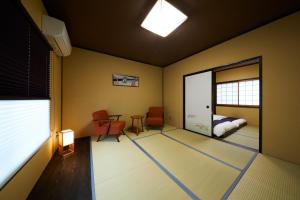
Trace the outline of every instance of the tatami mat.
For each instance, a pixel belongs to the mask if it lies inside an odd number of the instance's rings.
[[[242,145],[248,147],[258,150],[259,148],[259,131],[258,127],[250,126],[246,126],[238,130],[234,133],[224,138],[223,140],[233,143]]]
[[[243,127],[240,129],[236,131],[236,134],[242,135],[247,137],[256,138],[254,139],[259,139],[259,127],[255,126],[248,125],[244,127]]]
[[[176,127],[166,124],[165,123],[163,130],[163,132],[166,132],[176,130]]]
[[[163,133],[168,136],[178,140],[186,144],[213,156],[230,164],[239,168],[239,169],[243,169],[254,155],[254,152],[238,147],[207,137],[197,134],[182,129],[178,129],[173,131]]]
[[[122,199],[122,200],[147,199],[163,199],[161,200],[170,199],[190,199],[188,195],[167,176],[141,151],[125,136],[121,136],[119,144],[114,138],[106,138],[104,141],[96,142],[96,138],[92,138],[92,154],[94,173],[95,191],[97,200],[103,199],[107,200]]]
[[[162,132],[159,130],[146,130],[142,132],[141,132],[137,135],[136,133],[129,131],[127,131],[125,132],[127,136],[131,138],[132,139],[134,139],[146,137],[156,134],[160,134]]]
[[[239,171],[228,166],[191,149],[183,145],[160,134],[157,134],[152,136],[139,139],[136,142],[170,172],[176,176],[182,183],[201,199],[221,199],[231,185],[239,174]]]
[[[161,131],[159,127],[155,127],[151,128],[152,127],[147,128],[149,127],[144,127],[144,131],[139,133],[138,136],[135,132],[127,131],[126,130],[126,135],[127,135],[132,139],[134,139],[146,137],[156,134],[161,133]],[[176,127],[166,124],[165,124],[162,131],[165,132],[176,130]]]
[[[259,143],[258,139],[253,138],[244,136],[242,135],[237,134],[233,134],[229,136],[223,139],[223,140],[233,143],[242,145],[248,147],[258,150],[259,148]]]
[[[121,135],[119,144],[114,138],[107,138],[100,142],[96,142],[96,138],[92,138],[91,145],[92,149],[93,173],[96,199],[125,199],[123,200],[148,199],[222,199],[228,197],[233,200],[272,199],[300,199],[300,166],[271,157],[259,154],[247,170],[251,160],[253,160],[255,153],[232,145],[186,131],[178,129],[176,130],[166,131],[162,134],[156,130],[151,130],[144,135],[131,141],[127,136]],[[231,165],[234,165],[244,170],[242,172]]]
[[[239,183],[235,189],[229,197],[229,199],[236,200],[261,200],[259,199],[268,200],[293,200],[300,199],[300,166],[267,156],[259,154]]]

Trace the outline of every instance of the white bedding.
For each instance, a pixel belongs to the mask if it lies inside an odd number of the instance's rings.
[[[214,136],[215,134],[218,138],[219,137],[225,134],[226,132],[239,127],[245,123],[246,123],[246,120],[244,119],[238,119],[231,122],[228,121],[226,122],[221,123],[217,125],[213,128]],[[214,115],[213,118],[214,120],[218,120],[226,118],[225,116],[218,115]]]
[[[213,115],[213,120],[220,120],[226,118],[225,116],[219,115]]]
[[[232,123],[230,122],[225,122],[220,124],[219,124],[215,126],[213,132],[214,130],[214,136],[215,134],[218,138],[219,137],[225,134],[226,131],[231,130],[229,129]]]
[[[234,123],[236,126],[237,127],[241,126],[242,124],[246,123],[246,120],[241,118],[242,119],[238,119],[231,122]]]

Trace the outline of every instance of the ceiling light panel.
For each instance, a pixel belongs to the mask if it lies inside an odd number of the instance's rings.
[[[183,23],[187,18],[188,17],[179,10],[165,0],[158,0],[153,7],[146,17],[141,25],[144,28],[150,31],[163,37],[167,36]]]

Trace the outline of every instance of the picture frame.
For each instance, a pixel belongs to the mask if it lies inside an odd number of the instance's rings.
[[[139,87],[139,77],[135,76],[128,75],[116,74],[112,74],[112,82],[113,86],[117,86],[132,87]]]

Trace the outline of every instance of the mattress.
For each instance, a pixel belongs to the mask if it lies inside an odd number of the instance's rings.
[[[213,115],[213,132],[215,136],[219,137],[223,136],[227,133],[231,132],[234,130],[236,130],[247,123],[245,119],[239,118],[230,117],[219,115]]]

